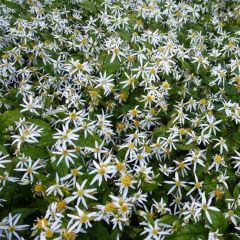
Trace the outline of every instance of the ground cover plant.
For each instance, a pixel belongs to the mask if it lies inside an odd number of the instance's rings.
[[[240,7],[237,1],[124,0],[0,0],[0,202],[0,239],[71,240],[77,239],[102,240],[120,239],[189,240],[227,240],[240,238],[240,109],[239,101],[240,81]]]

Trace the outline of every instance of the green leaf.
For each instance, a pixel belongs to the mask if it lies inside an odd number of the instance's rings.
[[[195,145],[193,144],[189,144],[185,143],[187,144],[176,144],[177,149],[182,150],[191,150],[195,148]]]
[[[7,111],[0,115],[0,132],[3,132],[8,126],[16,124],[15,123],[15,121],[18,121],[20,117],[23,117],[23,114],[19,111],[21,110],[9,110],[11,111]]]
[[[156,141],[158,137],[162,137],[165,136],[166,130],[167,132],[167,127],[163,124],[161,124],[161,126],[155,129],[152,134],[153,140],[154,141]]]
[[[238,185],[240,184],[236,185],[233,191],[233,195],[236,200],[239,196],[240,194],[240,185]]]
[[[69,170],[64,160],[62,160],[58,165],[58,159],[55,159],[57,160],[53,162],[52,165],[52,166],[55,171],[56,172],[58,173],[60,177],[66,176],[68,174]]]
[[[106,228],[103,223],[98,222],[92,230],[93,230],[94,234],[96,240],[109,240],[110,238],[110,236]]]
[[[95,133],[92,134],[94,135],[88,134],[86,138],[85,138],[83,133],[80,133],[79,136],[79,140],[78,140],[75,142],[78,146],[83,147],[93,147],[95,146],[95,142],[96,140],[99,144],[103,142],[102,141],[100,137]]]
[[[81,3],[81,8],[83,8],[83,9],[93,13],[97,13],[97,10],[96,5],[95,7],[93,3],[95,2],[87,1],[85,1]]]
[[[213,211],[209,210],[209,213],[212,221],[212,225],[211,225],[214,231],[219,230],[220,233],[222,233],[226,231],[228,227],[228,224],[223,214],[222,213],[222,212]]]
[[[148,192],[150,192],[154,190],[160,186],[155,182],[150,182],[152,183],[147,182],[143,182],[141,186],[142,190]]]
[[[37,210],[39,209],[37,208],[16,208],[18,209],[13,209],[12,213],[13,215],[17,214],[21,214],[21,218],[20,219],[22,220]]]
[[[140,239],[138,238],[140,234],[142,231],[142,229],[137,227],[129,227],[128,230],[127,235],[128,233],[128,236],[132,239]]]
[[[177,220],[179,219],[174,215],[166,215],[162,217],[161,217],[160,221],[163,223],[171,225],[173,225],[173,223]]]
[[[24,146],[21,148],[21,152],[35,160],[39,158],[48,158],[49,156],[48,152],[45,149],[33,146]]]
[[[119,30],[118,33],[121,37],[123,39],[127,41],[127,42],[131,42],[131,37],[129,33],[127,31],[123,30]]]
[[[197,240],[201,239],[203,240],[207,239],[207,235],[206,230],[203,225],[199,224],[190,224],[183,226],[179,228],[177,232],[176,232],[172,235],[165,238],[167,240]]]
[[[6,148],[4,147],[6,146],[0,145],[0,153],[4,154],[5,155],[9,154],[8,153]]]
[[[103,67],[103,71],[105,71],[109,74],[115,73],[119,68],[120,67],[120,63],[117,61],[112,62],[114,63],[109,63],[109,62],[104,64]]]

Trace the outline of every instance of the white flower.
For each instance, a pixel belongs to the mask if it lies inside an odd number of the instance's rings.
[[[91,185],[98,181],[98,185],[100,186],[102,182],[103,178],[106,182],[110,176],[109,174],[113,171],[111,171],[111,167],[109,166],[110,160],[109,158],[108,160],[107,160],[103,162],[99,162],[99,164],[95,161],[93,159],[93,164],[95,168],[88,174],[96,174],[90,184]]]
[[[216,134],[216,132],[221,130],[217,127],[218,124],[222,122],[222,120],[219,120],[215,121],[215,119],[210,117],[207,114],[207,119],[208,123],[204,124],[201,125],[206,127],[203,130],[203,132],[208,131],[208,134],[212,135],[210,134],[213,132],[215,136]]]
[[[74,140],[78,140],[79,136],[74,133],[80,130],[78,128],[72,129],[70,129],[68,124],[64,125],[62,125],[62,130],[57,129],[58,133],[56,133],[53,135],[53,139],[57,139],[56,145],[60,145],[65,146],[67,144],[71,144],[69,145],[75,146]]]
[[[20,220],[21,214],[17,214],[13,216],[12,215],[10,212],[9,215],[3,219],[3,221],[4,225],[0,225],[0,229],[4,231],[6,239],[11,239],[15,238],[19,240],[22,240],[21,236],[18,233],[18,231],[22,231],[28,229],[29,225],[23,224],[25,225],[17,225],[18,221]]]
[[[34,99],[32,95],[27,95],[28,97],[28,101],[25,96],[23,99],[24,104],[20,104],[24,109],[21,110],[21,112],[29,111],[36,114],[37,115],[39,115],[39,112],[38,114],[37,109],[42,109],[43,107],[41,101],[41,99],[40,98],[36,98]]]
[[[108,76],[107,77],[106,72],[103,73],[105,74],[100,73],[100,77],[96,79],[96,83],[97,81],[98,85],[96,85],[96,88],[101,87],[104,89],[104,95],[106,95],[106,96],[110,94],[114,86],[114,84],[112,83],[114,80],[112,75]]]
[[[77,232],[80,232],[82,229],[83,224],[85,228],[92,227],[91,223],[90,222],[92,219],[93,221],[96,216],[96,214],[95,212],[87,213],[83,211],[77,206],[75,206],[78,215],[68,214],[66,215],[71,218],[70,219],[69,225],[72,225],[73,230],[74,229],[76,229]]]
[[[1,151],[0,154],[1,155],[2,155],[0,158],[0,168],[7,168],[4,166],[6,163],[10,163],[12,161],[10,160],[5,159],[10,156],[8,155],[6,155],[4,156]]]
[[[200,55],[196,57],[193,57],[194,60],[193,63],[198,63],[197,68],[198,71],[201,65],[202,66],[206,69],[209,64],[209,62],[207,58],[208,57],[204,58],[203,56]]]
[[[38,142],[37,137],[40,137],[41,135],[40,133],[44,130],[42,129],[38,129],[38,126],[32,124],[28,127],[29,126],[22,126],[18,128],[19,134],[20,135],[16,135],[10,136],[15,139],[12,143],[12,145],[16,143],[17,143],[17,147],[20,151],[20,148],[21,144],[25,142],[30,143],[36,143]]]
[[[165,237],[171,233],[171,226],[167,224],[162,223],[158,220],[155,220],[153,225],[150,223],[145,222],[139,223],[144,226],[144,231],[139,235],[143,235],[147,234],[148,235],[144,238],[147,240],[153,239],[156,240],[163,240]]]
[[[221,211],[218,208],[211,206],[212,198],[208,198],[210,199],[207,201],[205,196],[205,192],[204,191],[201,195],[201,203],[197,203],[198,208],[197,211],[203,211],[205,214],[210,224],[212,224],[212,222],[209,212],[209,210],[216,211]]]
[[[57,163],[57,166],[64,158],[65,163],[69,169],[70,165],[69,162],[73,164],[73,165],[75,164],[74,159],[74,158],[78,158],[78,156],[73,153],[76,152],[76,151],[72,149],[68,149],[64,146],[57,146],[56,149],[58,151],[53,151],[52,153],[54,154],[61,155]]]
[[[88,62],[79,63],[81,62],[78,60],[74,61],[72,58],[69,62],[71,63],[65,65],[66,71],[68,71],[70,75],[77,74],[78,74],[80,78],[82,74],[86,72],[87,73],[91,73],[93,71],[92,68]]]
[[[118,186],[120,186],[120,193],[124,194],[123,195],[123,196],[127,196],[127,195],[129,188],[133,188],[134,190],[135,186],[134,188],[134,183],[136,183],[136,182],[133,177],[133,176],[129,175],[131,174],[125,173],[127,174],[122,175],[116,184]]]
[[[239,152],[235,150],[235,152],[237,155],[238,156],[233,156],[232,159],[234,159],[234,165],[235,163],[234,168],[236,168],[239,173],[240,171],[240,153]]]
[[[93,195],[92,197],[93,193],[97,190],[95,188],[91,189],[88,189],[84,188],[87,182],[87,179],[86,179],[82,182],[81,186],[80,184],[76,182],[76,189],[78,191],[74,191],[72,194],[72,196],[66,198],[66,202],[68,203],[77,199],[77,201],[76,203],[78,207],[81,202],[85,208],[88,208],[85,198],[88,198],[93,200],[97,200]]]
[[[176,187],[177,189],[177,190],[180,196],[181,196],[181,187],[183,187],[183,188],[187,186],[186,183],[188,182],[184,181],[180,181],[179,178],[178,172],[175,172],[175,177],[172,179],[175,181],[164,181],[164,183],[172,185],[175,185],[168,191],[167,195],[168,194],[172,193],[175,189]]]
[[[115,47],[111,49],[112,55],[112,59],[111,57],[110,63],[111,63],[115,60],[116,56],[121,63],[122,59],[120,58],[125,57],[125,55],[118,46]]]
[[[15,171],[24,172],[25,172],[21,179],[21,181],[25,181],[23,180],[30,178],[30,180],[32,183],[34,179],[34,175],[39,174],[37,171],[39,169],[44,167],[44,165],[40,162],[43,160],[39,159],[34,162],[33,161],[31,158],[28,158],[26,163],[24,164],[25,166],[18,168],[14,169]]]
[[[61,197],[65,196],[63,194],[62,188],[64,187],[64,184],[61,183],[57,172],[56,175],[56,181],[55,181],[56,183],[50,186],[46,191],[47,195],[50,195],[53,191],[53,195],[56,196],[58,193]]]
[[[209,166],[208,170],[210,170],[215,167],[215,170],[218,171],[220,166],[222,166],[226,167],[224,159],[224,156],[223,156],[219,154],[215,154],[217,155],[213,156],[213,163]]]

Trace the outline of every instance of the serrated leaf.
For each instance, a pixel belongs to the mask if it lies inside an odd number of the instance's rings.
[[[33,159],[43,158],[44,159],[49,157],[48,151],[42,148],[33,146],[24,146],[21,148],[21,152],[28,156],[29,156]]]
[[[239,196],[240,194],[240,185],[238,185],[240,184],[236,185],[233,191],[233,195],[236,200]]]
[[[146,182],[143,182],[141,186],[142,190],[148,192],[150,192],[154,190],[160,186],[155,182],[150,183]]]
[[[172,235],[165,238],[167,240],[192,240],[207,239],[206,230],[203,225],[197,224],[189,224],[177,229],[179,230]]]
[[[93,13],[97,13],[97,9],[93,3],[95,2],[87,1],[85,1],[81,3],[81,8],[83,8],[83,9]]]
[[[176,144],[177,149],[182,150],[191,150],[195,148],[194,144]]]
[[[216,231],[217,229],[221,233],[225,232],[228,227],[228,224],[222,212],[214,211],[209,210],[209,212],[212,222],[211,227]]]
[[[20,219],[22,220],[37,210],[39,209],[37,208],[16,208],[18,209],[13,209],[12,213],[13,215],[17,214],[21,214],[21,218]]]
[[[95,142],[96,140],[99,144],[103,142],[102,141],[100,137],[95,133],[92,134],[94,135],[88,134],[86,138],[85,138],[83,133],[80,133],[79,136],[79,140],[78,140],[75,142],[78,146],[83,147],[93,147],[95,146]]]
[[[167,127],[163,124],[161,124],[161,126],[155,129],[152,134],[153,140],[154,141],[156,141],[158,137],[162,137],[165,136],[167,129]]]
[[[52,166],[55,171],[56,172],[57,172],[60,177],[66,176],[69,171],[69,170],[64,160],[62,160],[58,165],[58,159],[52,163]]]
[[[7,111],[2,114],[0,114],[0,132],[3,132],[8,126],[13,125],[15,124],[15,120],[16,121],[20,120],[18,119],[24,116],[23,115],[20,111],[21,110],[9,110],[11,111]]]
[[[171,225],[177,220],[179,219],[174,215],[166,215],[160,218],[160,222]]]

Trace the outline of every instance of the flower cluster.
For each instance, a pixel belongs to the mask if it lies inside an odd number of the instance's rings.
[[[200,240],[235,239],[240,238],[240,33],[240,7],[237,1],[206,0],[202,1],[149,0],[2,0],[0,6],[0,202],[1,213],[0,239],[68,240],[81,239],[109,239]]]

